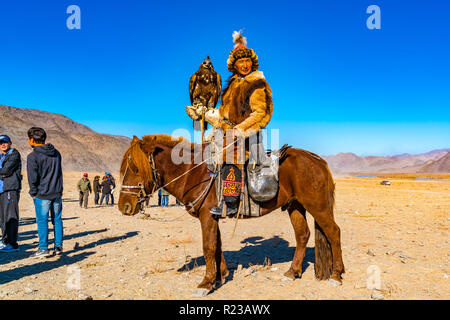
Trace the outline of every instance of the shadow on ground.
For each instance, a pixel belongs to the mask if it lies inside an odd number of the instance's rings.
[[[99,240],[76,248],[68,251],[65,251],[63,255],[55,257],[32,260],[37,262],[30,265],[20,265],[6,271],[0,272],[0,285],[29,276],[56,269],[62,266],[68,266],[72,264],[80,262],[89,256],[96,253],[95,251],[79,252],[88,249],[92,249],[98,246],[119,241],[138,235],[138,232],[129,232],[123,235]],[[65,237],[65,240],[78,236],[95,233],[95,231],[85,232]],[[24,258],[28,258],[32,253],[20,252],[21,255],[25,255]],[[13,257],[15,254],[8,254],[9,257]],[[73,254],[77,252],[81,253]]]
[[[20,218],[19,221],[19,225],[20,227],[28,225],[35,224],[36,222],[36,218],[26,217],[28,218]],[[78,217],[72,217],[68,218],[62,218],[63,221],[70,220],[78,219]],[[50,217],[49,222],[51,222],[51,218]]]
[[[240,242],[246,245],[238,251],[224,251],[223,253],[230,273],[226,280],[232,280],[236,269],[239,264],[244,268],[247,268],[253,265],[262,265],[266,264],[270,261],[271,266],[272,265],[279,263],[291,262],[295,252],[295,247],[290,247],[289,242],[277,236],[267,239],[263,239],[263,237],[249,237]],[[302,266],[302,273],[306,271],[309,266],[315,262],[315,253],[314,248],[306,248]],[[192,258],[190,262],[182,266],[178,271],[180,272],[192,270],[196,267],[205,265],[205,261],[203,256],[199,256],[195,258]]]

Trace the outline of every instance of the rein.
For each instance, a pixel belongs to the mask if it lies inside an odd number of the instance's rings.
[[[153,189],[150,195],[150,197],[157,191],[163,188],[182,177],[198,167],[210,159],[206,159],[197,165],[190,169],[185,172],[179,176],[173,179],[169,182],[162,186],[159,186],[158,179],[161,177],[157,170],[154,162],[153,153],[149,157],[149,161],[151,166],[154,183]],[[195,200],[185,205],[191,207],[188,211],[189,213],[194,207],[202,198],[206,196],[210,189],[217,175],[212,175],[209,182],[207,186]]]
[[[179,176],[173,179],[164,185],[160,187],[160,182],[161,176],[157,170],[156,167],[153,155],[153,153],[151,153],[148,158],[149,158],[149,163],[152,170],[153,188],[149,195],[145,190],[144,183],[140,182],[136,185],[122,185],[121,188],[120,193],[130,194],[138,197],[138,204],[140,204],[149,198],[153,196],[154,193],[170,184],[179,179],[190,172],[203,164],[207,161],[212,159],[212,157],[204,160],[192,168],[188,170]],[[198,197],[193,201],[185,205],[191,207],[188,211],[189,212],[193,209],[197,203],[204,199],[209,192],[214,181],[217,176],[217,174],[212,175],[208,184]],[[132,155],[128,155],[127,164],[126,169],[123,176],[122,183],[123,184],[129,166],[128,163]],[[222,152],[235,143],[234,141],[223,148],[221,152]],[[122,189],[137,189],[140,190],[136,192]],[[141,212],[145,211],[141,204]]]

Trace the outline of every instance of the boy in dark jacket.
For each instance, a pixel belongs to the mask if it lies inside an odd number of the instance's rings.
[[[109,203],[109,198],[111,194],[112,186],[112,182],[109,180],[107,176],[104,176],[103,180],[101,184],[102,190],[102,195],[100,201],[100,205],[102,205],[104,199],[106,198],[105,203],[107,206]]]
[[[100,177],[101,176],[95,176],[94,179],[93,185],[94,197],[94,201],[95,205],[98,205],[99,203],[99,197],[100,199],[99,193],[101,192]]]
[[[47,257],[56,254],[62,254],[63,230],[62,217],[62,203],[63,181],[61,161],[61,154],[50,144],[44,144],[47,136],[43,128],[33,127],[28,130],[28,141],[33,150],[27,157],[27,166],[28,180],[30,189],[29,193],[33,198],[35,209],[39,240],[39,250],[33,254],[33,257]],[[48,220],[49,212],[50,212],[54,226],[55,249],[53,254],[48,249]]]
[[[19,215],[19,209],[18,205],[20,196],[22,175],[21,174],[21,157],[19,152],[15,149],[11,147],[11,139],[6,135],[0,135],[0,226],[2,230],[2,241],[0,241],[0,252],[6,253],[19,251],[17,241],[18,237]]]

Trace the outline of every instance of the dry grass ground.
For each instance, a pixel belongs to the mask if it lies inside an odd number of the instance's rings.
[[[342,231],[343,254],[346,270],[342,287],[332,287],[327,282],[314,280],[314,232],[309,241],[303,266],[303,278],[292,281],[282,281],[284,273],[289,267],[295,248],[294,234],[286,212],[276,211],[266,216],[239,222],[233,239],[230,239],[235,220],[222,220],[220,224],[224,246],[224,254],[231,272],[227,283],[203,299],[371,299],[371,291],[366,288],[369,266],[374,265],[380,270],[381,292],[385,299],[450,299],[449,258],[450,180],[417,181],[409,179],[394,179],[391,186],[380,186],[381,178],[364,178],[345,177],[336,179],[336,219]],[[91,196],[89,210],[79,209],[75,185],[81,174],[67,173],[65,177],[64,210],[64,256],[38,260],[29,257],[37,248],[37,237],[33,206],[26,183],[21,198],[20,253],[0,254],[0,299],[78,299],[90,296],[94,299],[192,299],[197,284],[201,281],[205,267],[202,255],[201,234],[198,221],[187,214],[182,207],[171,206],[167,208],[152,207],[147,209],[148,216],[141,215],[132,217],[122,216],[116,207],[95,207]],[[80,275],[80,289],[73,288],[78,271]],[[313,231],[313,219],[308,215],[309,227]]]

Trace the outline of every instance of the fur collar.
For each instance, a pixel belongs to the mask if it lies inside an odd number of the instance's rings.
[[[254,71],[252,72],[243,78],[246,81],[250,83],[251,82],[262,79],[265,79],[264,75],[262,71]],[[235,74],[232,78],[236,79],[240,79],[239,75]]]

